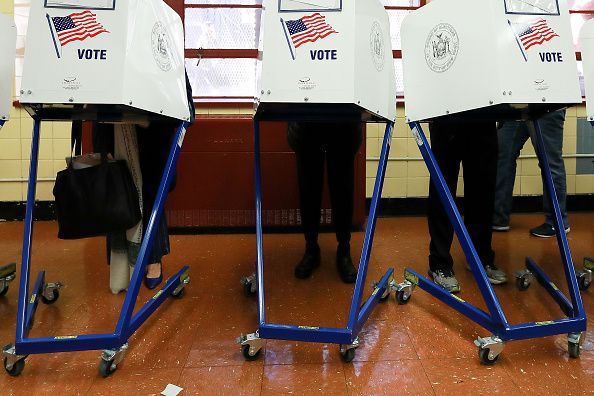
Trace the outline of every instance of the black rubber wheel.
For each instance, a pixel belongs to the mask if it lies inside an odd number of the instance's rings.
[[[254,355],[250,354],[250,346],[248,345],[243,345],[241,348],[242,353],[245,359],[249,361],[254,361],[258,359],[261,353],[261,349],[259,349]]]
[[[517,290],[523,291],[527,290],[530,286],[531,284],[526,277],[518,277],[520,278],[516,278],[516,287],[519,289]]]
[[[490,351],[490,349],[486,348],[484,349],[479,349],[479,354],[480,362],[484,365],[494,365],[497,361],[499,357],[499,355],[497,355],[494,359],[490,359],[489,355]]]
[[[396,300],[399,305],[404,305],[408,303],[410,301],[411,295],[405,297],[404,291],[398,291],[395,296]]]
[[[579,289],[583,291],[588,290],[591,284],[590,282],[587,282],[587,280],[585,276],[582,276],[578,278],[578,283]],[[0,296],[2,295],[1,293]]]
[[[0,297],[1,297],[7,294],[9,287],[9,285],[7,284],[1,289],[0,290]]]
[[[53,289],[52,292],[52,297],[50,298],[45,297],[45,296],[42,292],[41,296],[41,300],[44,304],[49,305],[54,304],[59,298],[60,294],[58,289]]]
[[[256,295],[257,293],[256,291],[252,291],[252,283],[245,283],[243,286],[243,292],[246,297],[251,297]]]
[[[342,360],[347,363],[351,363],[354,358],[356,353],[356,349],[354,348],[350,348],[343,352],[341,350],[340,354],[341,353]]]
[[[581,348],[579,344],[568,342],[568,352],[570,357],[573,358],[577,358],[580,356],[581,352]]]
[[[175,299],[182,299],[185,294],[185,288],[182,288],[179,292],[175,293],[175,291],[171,293],[171,297]]]
[[[104,378],[108,377],[109,376],[114,372],[116,371],[117,367],[112,367],[113,365],[113,360],[105,361],[107,360],[101,359],[99,367],[99,374]]]
[[[7,367],[7,358],[5,358],[4,361],[4,366],[7,373],[11,376],[15,377],[19,376],[22,372],[25,366],[25,359],[22,359],[16,362],[10,370]]]

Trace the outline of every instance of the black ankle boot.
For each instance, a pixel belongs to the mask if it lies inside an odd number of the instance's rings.
[[[357,276],[357,270],[354,265],[351,257],[349,253],[345,254],[341,254],[337,253],[336,262],[337,268],[341,278],[344,283],[355,283]]]
[[[310,277],[315,269],[320,266],[320,254],[319,250],[315,252],[306,251],[303,256],[301,260],[295,268],[294,273],[296,278],[301,279],[305,279]]]

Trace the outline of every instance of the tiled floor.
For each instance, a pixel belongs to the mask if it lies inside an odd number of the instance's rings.
[[[489,333],[418,289],[409,305],[399,306],[392,300],[377,307],[361,333],[362,343],[352,364],[342,363],[337,346],[269,340],[259,361],[245,362],[234,340],[238,335],[256,330],[256,300],[244,297],[239,279],[253,271],[255,244],[254,235],[172,235],[172,254],[167,258],[165,270],[168,276],[182,264],[190,264],[192,281],[183,300],[168,300],[130,340],[129,353],[113,375],[105,380],[97,374],[99,351],[29,356],[22,376],[13,379],[0,371],[0,395],[140,395],[159,394],[169,382],[185,388],[181,395],[301,395],[310,394],[343,395],[460,394],[594,394],[594,331],[590,331],[580,359],[569,359],[565,336],[508,343],[495,367],[480,366],[472,339]],[[55,223],[36,223],[32,273],[45,268],[49,281],[60,280],[66,284],[56,305],[39,306],[32,336],[112,332],[124,295],[113,296],[108,289],[108,268],[104,262],[104,248],[101,240],[57,241]],[[339,282],[333,262],[334,239],[332,234],[322,234],[323,264],[311,280],[299,281],[292,276],[293,265],[300,257],[302,246],[299,234],[265,235],[267,314],[270,322],[335,327],[342,327],[346,323],[352,288]],[[398,279],[406,265],[425,273],[428,239],[424,217],[379,219],[368,280],[378,279],[389,266],[395,267]],[[542,221],[539,215],[515,215],[510,232],[493,235],[498,264],[510,273],[523,267],[525,255],[530,255],[550,273],[557,284],[563,285],[562,271],[555,241],[528,237],[528,229]],[[561,312],[538,284],[521,293],[511,283],[495,289],[511,323],[539,321],[563,317]],[[569,238],[574,260],[581,266],[583,255],[594,254],[594,214],[573,213]],[[20,260],[23,223],[0,223],[0,263]],[[6,297],[0,300],[0,343],[13,342],[18,285],[13,282]],[[465,270],[460,249],[456,246],[454,256],[464,299],[484,307],[471,275]],[[594,287],[582,294],[589,319],[593,320]],[[354,234],[353,251],[359,252],[363,234]],[[154,294],[142,287],[142,302]]]

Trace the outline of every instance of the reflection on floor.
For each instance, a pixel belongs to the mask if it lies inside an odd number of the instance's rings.
[[[244,297],[239,279],[253,271],[255,240],[254,235],[172,235],[172,253],[165,262],[166,277],[184,263],[191,266],[191,282],[183,299],[169,301],[131,338],[128,355],[111,377],[104,379],[97,374],[100,351],[29,356],[23,375],[14,379],[0,372],[1,395],[136,395],[159,394],[169,382],[185,388],[181,395],[238,395],[323,394],[327,395],[476,394],[499,392],[503,394],[549,394],[578,395],[594,393],[594,331],[590,331],[580,359],[569,359],[565,336],[508,343],[495,367],[480,366],[473,339],[489,333],[418,289],[408,305],[398,307],[392,299],[375,310],[361,334],[361,345],[352,364],[342,363],[337,346],[269,340],[259,361],[245,362],[234,340],[238,335],[256,330],[256,300]],[[56,305],[39,307],[32,336],[112,332],[124,296],[110,294],[102,240],[57,241],[55,222],[36,222],[32,273],[45,268],[49,282],[59,280],[66,284]],[[342,327],[346,322],[352,289],[340,282],[333,260],[335,245],[333,234],[322,234],[323,263],[312,279],[305,281],[294,279],[292,269],[302,252],[302,239],[298,234],[265,235],[266,285],[269,322]],[[424,217],[379,219],[367,283],[378,279],[389,266],[395,267],[399,278],[405,265],[425,273],[428,239]],[[527,229],[541,223],[540,215],[515,215],[510,232],[493,235],[498,265],[510,274],[523,267],[526,254],[539,262],[560,286],[564,283],[555,239],[530,238]],[[562,313],[537,283],[526,292],[517,291],[513,282],[495,289],[511,323],[539,321],[562,317]],[[572,230],[568,237],[576,265],[580,267],[584,255],[594,254],[594,214],[573,213],[570,217]],[[23,223],[0,223],[0,263],[20,260]],[[0,299],[0,343],[13,342],[18,284],[13,281],[6,297]],[[473,278],[466,269],[460,248],[454,247],[455,269],[462,286],[461,297],[484,308]],[[582,294],[590,321],[594,318],[594,287]],[[353,238],[353,254],[358,255],[364,234],[356,233]],[[141,302],[154,294],[142,287]]]

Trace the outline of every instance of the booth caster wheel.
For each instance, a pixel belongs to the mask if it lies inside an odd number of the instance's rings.
[[[246,297],[251,297],[257,294],[256,274],[255,273],[241,279],[241,283],[243,286],[243,292]]]
[[[171,294],[171,297],[175,299],[182,299],[185,294],[185,288],[182,288],[178,291],[174,290]]]
[[[494,365],[497,361],[499,357],[499,355],[495,356],[492,355],[490,349],[486,348],[487,349],[479,349],[479,358],[481,363],[485,365]]]
[[[530,286],[532,281],[533,276],[531,272],[527,269],[525,269],[525,270],[517,272],[516,275],[516,286],[518,290],[523,291],[527,290]]]
[[[24,369],[25,365],[25,360],[23,359],[19,360],[12,364],[13,365],[9,368],[8,358],[4,358],[4,367],[7,373],[11,376],[16,377],[20,375]]]
[[[568,336],[568,353],[571,358],[579,358],[581,352],[582,346],[585,336],[583,333],[570,333]]]
[[[117,349],[105,350],[102,353],[100,361],[99,370],[99,374],[104,378],[109,376],[117,370],[117,366],[123,359],[128,348],[128,343]]]
[[[10,285],[6,284],[0,288],[0,297],[2,297],[6,295],[8,291]],[[5,281],[0,281],[0,285],[1,284]]]
[[[59,290],[64,286],[59,282],[55,283],[49,283],[45,284],[41,293],[41,300],[44,304],[49,305],[54,304],[58,300],[60,295]]]
[[[399,305],[403,305],[407,304],[410,300],[414,289],[414,284],[406,279],[404,282],[399,284],[392,287],[395,291],[395,300]]]
[[[20,375],[24,369],[25,365],[25,360],[28,355],[17,355],[15,348],[13,344],[8,344],[2,348],[2,353],[4,357],[4,367],[7,373],[11,376],[16,377]]]
[[[261,352],[261,348],[253,352],[253,348],[248,345],[243,345],[241,348],[242,354],[247,361],[253,361],[257,360],[260,356]]]
[[[586,269],[582,271],[576,271],[576,274],[578,282],[579,289],[583,291],[588,290],[592,282],[592,271],[588,269]]]
[[[492,336],[483,338],[479,337],[474,342],[478,349],[479,358],[481,363],[485,365],[494,365],[497,361],[500,355],[503,350],[504,344],[500,338],[496,336]]]
[[[246,360],[251,361],[258,359],[261,353],[262,348],[264,345],[264,340],[260,338],[258,332],[257,332],[245,335],[242,335],[236,339],[236,343],[240,344],[242,354]]]
[[[359,339],[360,338],[356,337],[352,344],[345,344],[347,345],[340,344],[340,354],[344,362],[349,363],[353,360],[356,354],[356,350],[359,346]]]
[[[108,361],[102,360],[101,361],[99,367],[99,374],[104,378],[108,377],[109,376],[114,372],[117,370],[117,365],[114,365],[114,363],[113,359]]]

